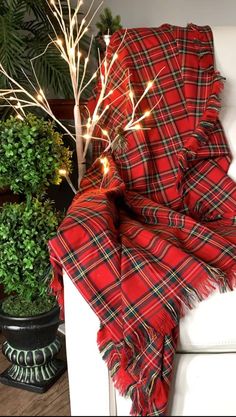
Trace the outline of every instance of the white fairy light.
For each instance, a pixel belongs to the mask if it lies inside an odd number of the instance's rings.
[[[94,114],[92,118],[93,122],[97,122],[99,119],[99,115],[98,114]]]
[[[67,176],[68,173],[66,169],[59,169],[59,175],[62,176]]]
[[[134,98],[134,93],[131,89],[129,92],[129,96],[131,100]]]
[[[152,88],[153,84],[154,84],[153,81],[148,81],[147,86],[147,88],[148,90]]]
[[[87,134],[82,135],[83,138],[87,140],[90,140],[91,139],[91,135],[87,133]]]
[[[142,128],[142,126],[138,123],[136,124],[131,128],[134,130],[141,130]]]
[[[107,34],[103,36],[104,41],[106,45],[106,47],[108,47],[110,43],[110,36],[111,35]]]
[[[108,131],[104,129],[102,129],[102,134],[105,136],[109,136],[108,133]]]
[[[71,57],[73,57],[75,53],[75,51],[74,47],[72,47],[69,49],[69,53]]]
[[[59,175],[65,178],[68,184],[72,190],[75,195],[77,193],[77,191],[74,186],[68,175],[68,171],[66,169],[62,168],[61,169],[60,168],[58,172],[59,174]]]
[[[40,94],[37,95],[37,100],[39,101],[43,101],[43,96]]]
[[[109,171],[109,162],[107,157],[102,157],[104,158],[100,158],[100,161],[103,166],[103,171],[105,176]]]
[[[63,42],[62,39],[58,38],[57,40],[56,38],[56,42],[61,48],[63,46]]]

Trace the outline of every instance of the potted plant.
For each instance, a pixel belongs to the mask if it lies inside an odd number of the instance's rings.
[[[109,42],[109,40],[110,36],[118,30],[122,28],[120,15],[115,15],[117,16],[113,17],[112,12],[110,8],[106,7],[101,14],[100,13],[99,19],[96,23],[96,26],[98,30],[98,32],[96,36],[96,42],[97,46],[103,54],[104,54],[106,47],[106,46]]]
[[[65,371],[65,363],[55,358],[60,348],[60,339],[56,336],[59,323],[59,308],[55,297],[50,294],[48,282],[51,278],[51,271],[47,246],[48,239],[54,235],[62,215],[56,211],[51,201],[45,200],[45,191],[49,183],[60,183],[60,169],[70,171],[70,152],[63,144],[60,134],[55,131],[52,123],[28,113],[24,120],[11,116],[8,120],[0,122],[0,186],[7,186],[15,193],[19,194],[19,203],[5,203],[0,209],[0,245],[1,249],[0,266],[0,282],[3,286],[7,298],[0,303],[0,324],[6,340],[3,345],[2,351],[11,363],[10,367],[1,374],[0,381],[6,384],[38,392],[45,392],[59,377]]]

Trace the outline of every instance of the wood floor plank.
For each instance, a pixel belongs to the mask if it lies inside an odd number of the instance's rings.
[[[61,377],[46,393],[42,394],[34,393],[0,384],[0,416],[70,416],[69,390],[68,385],[68,376],[66,371]],[[0,372],[4,371],[9,365],[9,363],[2,353],[1,346],[4,339],[0,333]],[[60,359],[65,359],[65,349],[64,345],[59,355]]]

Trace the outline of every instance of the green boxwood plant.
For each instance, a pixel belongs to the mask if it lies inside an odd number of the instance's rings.
[[[5,204],[0,211],[0,245],[1,249],[0,266],[0,281],[3,285],[5,294],[15,294],[3,303],[3,307],[10,309],[10,313],[19,316],[22,310],[28,315],[32,315],[40,313],[42,309],[49,310],[54,302],[54,299],[48,295],[48,279],[50,278],[47,242],[53,235],[58,225],[59,217],[50,202],[42,202],[35,198],[33,198],[29,205],[25,202],[19,203]]]
[[[6,203],[0,209],[0,246],[1,250],[0,263],[0,282],[3,286],[5,293],[10,295],[2,304],[3,311],[14,316],[26,317],[48,311],[56,302],[55,298],[49,292],[49,281],[51,277],[51,272],[47,242],[55,233],[62,216],[55,209],[52,202],[45,200],[45,193],[49,184],[60,183],[59,168],[70,170],[70,161],[71,153],[63,144],[61,136],[55,131],[52,123],[29,114],[23,121],[13,117],[8,120],[0,122],[0,187],[8,185],[14,193],[19,193],[19,203]]]
[[[0,122],[0,188],[7,186],[15,193],[31,194],[40,196],[50,184],[58,184],[61,180],[59,173],[60,168],[70,169],[70,153],[67,148],[63,146],[63,142],[60,134],[54,130],[54,126],[52,122],[47,121],[32,114],[28,114],[24,121],[12,116],[5,121]]]

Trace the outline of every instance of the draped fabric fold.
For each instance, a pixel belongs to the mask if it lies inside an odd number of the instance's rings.
[[[133,405],[131,415],[166,415],[173,360],[177,345],[179,319],[191,308],[217,288],[223,291],[235,289],[236,280],[236,185],[227,173],[231,158],[226,139],[218,118],[223,77],[215,70],[212,32],[209,26],[200,27],[191,23],[185,28],[165,24],[158,28],[129,29],[126,33],[120,31],[113,35],[109,49],[109,57],[115,52],[123,39],[109,86],[110,90],[126,71],[130,73],[130,83],[126,80],[120,85],[118,97],[116,91],[103,103],[110,106],[101,123],[114,137],[120,131],[119,146],[104,154],[108,158],[109,172],[104,176],[99,158],[95,159],[82,182],[82,191],[76,195],[55,237],[49,243],[50,257],[54,270],[54,279],[51,285],[63,306],[63,291],[62,270],[66,272],[85,299],[100,319],[101,327],[98,333],[98,346],[111,372],[115,384],[122,394],[131,397]],[[136,119],[155,105],[152,115],[143,121],[144,129],[125,133],[122,129],[130,118],[132,111],[127,93],[131,85],[137,101],[142,94],[148,81],[153,80],[159,72],[153,87],[137,108]],[[95,154],[102,151],[100,142],[95,142]]]

